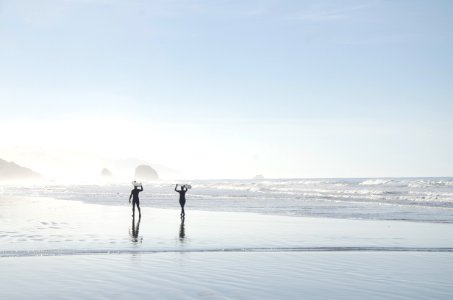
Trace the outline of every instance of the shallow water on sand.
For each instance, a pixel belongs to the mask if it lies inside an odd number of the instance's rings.
[[[75,254],[159,252],[236,251],[405,251],[419,251],[442,252],[453,251],[453,224],[426,223],[393,221],[373,221],[321,218],[273,216],[250,213],[209,212],[201,211],[187,211],[185,220],[180,219],[178,210],[142,208],[142,218],[132,218],[130,208],[89,204],[73,201],[66,201],[43,198],[9,198],[0,198],[0,220],[2,224],[0,231],[0,256],[66,255]]]
[[[453,253],[427,253],[339,252],[241,253],[172,253],[36,257],[9,257],[0,259],[0,282],[4,283],[0,291],[0,299],[267,299],[450,299],[453,295]]]
[[[141,219],[132,218],[130,207],[93,204],[46,198],[14,197],[2,195],[0,199],[0,299],[302,299],[452,299],[453,285],[450,279],[453,275],[453,224],[301,217],[294,217],[232,212],[213,212],[188,210],[184,220],[180,219],[178,210],[143,207]]]

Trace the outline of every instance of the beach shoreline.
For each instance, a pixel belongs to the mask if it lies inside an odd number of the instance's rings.
[[[251,212],[272,215],[364,220],[395,220],[434,223],[453,223],[453,181],[448,178],[402,178],[380,179],[338,179],[314,179],[234,180],[195,180],[191,182],[193,187],[187,195],[187,207],[192,210],[238,212]],[[30,186],[16,185],[0,186],[0,194],[7,196],[21,196],[26,197],[30,195],[65,200],[76,200],[91,204],[98,204],[118,206],[126,206],[131,189],[130,184],[93,184],[88,185],[54,184]],[[147,207],[179,209],[178,196],[174,191],[174,184],[168,181],[147,182],[144,192],[140,194],[141,206]]]
[[[304,295],[311,299],[333,298],[340,299],[399,299],[403,298],[422,299],[432,298],[447,299],[453,295],[453,286],[448,279],[453,275],[453,224],[427,223],[400,221],[357,220],[269,215],[246,212],[227,212],[186,210],[186,218],[181,220],[178,210],[143,207],[140,222],[131,216],[131,207],[84,203],[77,201],[34,197],[22,198],[1,196],[0,201],[0,265],[2,269],[0,280],[4,286],[0,291],[0,298],[29,299],[33,293],[35,299],[107,299],[116,298],[141,299],[152,296],[163,299],[261,299],[265,298],[294,299]]]
[[[130,249],[148,251],[165,251],[235,249],[302,249],[367,249],[371,250],[380,248],[397,251],[399,249],[433,249],[439,251],[453,247],[453,224],[399,221],[365,220],[355,220],[313,217],[294,217],[243,212],[227,212],[188,210],[185,220],[179,217],[179,210],[142,207],[142,219],[131,218],[131,208],[124,206],[111,206],[99,204],[89,204],[77,201],[34,197],[28,198],[15,197],[11,198],[0,197],[0,217],[3,226],[0,232],[1,251],[45,251],[62,249],[68,252],[96,250],[125,251]]]

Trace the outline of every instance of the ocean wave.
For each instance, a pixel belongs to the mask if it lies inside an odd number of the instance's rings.
[[[444,221],[453,222],[453,178],[371,178],[369,179],[281,179],[257,181],[249,180],[208,180],[191,181],[192,188],[187,195],[187,205],[196,209],[209,210],[228,210],[302,216],[315,214],[328,217],[351,218],[357,217],[373,219],[398,219]],[[65,200],[75,200],[95,204],[126,205],[130,192],[130,185],[64,185],[24,186],[2,185],[0,195],[48,197]],[[167,208],[174,208],[177,204],[177,194],[173,192],[174,184],[167,182],[148,183],[140,197],[144,206]]]
[[[439,187],[453,187],[453,180],[418,180],[416,181],[412,181],[408,183],[408,187],[411,188],[420,188]]]
[[[360,185],[384,185],[392,182],[392,180],[386,179],[369,179],[364,181],[360,183],[358,184]]]

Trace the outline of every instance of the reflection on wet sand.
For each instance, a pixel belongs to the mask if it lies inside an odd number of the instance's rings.
[[[185,238],[185,218],[183,215],[181,218],[181,222],[179,230],[179,238],[181,242],[183,242]]]
[[[135,221],[135,216],[133,216],[132,221],[132,226],[130,230],[129,229],[129,234],[131,238],[131,240],[134,244],[139,242],[141,243],[143,239],[141,236],[139,238],[139,230],[141,218],[140,215],[136,224]]]

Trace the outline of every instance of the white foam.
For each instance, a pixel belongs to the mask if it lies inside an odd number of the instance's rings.
[[[395,219],[419,221],[453,222],[453,179],[449,178],[379,178],[376,179],[292,179],[256,181],[250,180],[191,181],[193,188],[186,194],[188,207],[204,210],[239,211],[246,211],[270,214],[281,214],[301,216],[317,216],[360,219]],[[114,205],[126,205],[131,188],[127,185],[57,185],[24,187],[8,185],[3,187],[2,195],[30,195]],[[165,208],[178,208],[178,195],[173,191],[174,187],[173,182],[162,181],[148,184],[140,195],[141,205]]]

